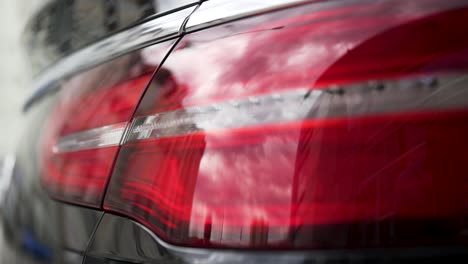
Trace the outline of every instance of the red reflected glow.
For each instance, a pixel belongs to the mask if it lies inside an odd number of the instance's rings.
[[[98,137],[102,132],[91,133],[89,144],[83,148],[78,142],[73,143],[79,148],[63,149],[59,147],[62,139],[93,129],[105,126],[118,124],[122,129],[130,118],[137,102],[151,77],[152,71],[148,69],[144,71],[141,65],[136,64],[130,56],[126,56],[108,64],[78,75],[67,82],[63,85],[57,104],[48,122],[46,132],[42,140],[42,148],[41,163],[43,174],[41,179],[44,187],[52,197],[69,202],[95,207],[100,207],[108,176],[112,168],[112,163],[118,150],[118,146],[110,146],[102,147]],[[133,68],[142,70],[141,75],[126,77],[132,72]],[[117,142],[109,145],[116,145],[119,141],[119,133],[114,132],[112,140]]]
[[[67,102],[61,103],[65,109],[60,110],[70,112],[70,118],[63,120],[61,135],[66,135],[90,129],[112,124],[128,121],[143,91],[150,79],[154,68],[140,76],[134,77],[128,80],[124,80],[120,83],[114,86],[101,88],[94,90],[89,89],[86,93],[76,96],[68,98]],[[87,89],[83,87],[71,87],[68,89]],[[81,80],[77,82],[75,83],[81,83]]]
[[[54,154],[47,163],[47,174],[44,175],[42,180],[44,185],[52,196],[58,199],[74,202],[91,206],[98,206],[106,183],[108,174],[111,168],[114,157],[117,151],[118,146],[104,148]]]

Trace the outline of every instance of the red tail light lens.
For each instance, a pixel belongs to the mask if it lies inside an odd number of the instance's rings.
[[[151,47],[124,56],[80,74],[64,82],[53,111],[46,126],[46,132],[43,136],[41,150],[42,182],[44,187],[52,197],[65,201],[95,207],[101,207],[106,185],[125,129],[132,116],[138,102],[155,69],[169,51],[175,40],[155,45]],[[146,54],[150,54],[150,60],[146,59]]]
[[[421,1],[417,2],[397,1],[362,2],[356,3],[317,3],[242,20],[187,36],[156,75],[140,105],[125,142],[119,154],[104,203],[105,209],[127,215],[145,224],[166,241],[180,245],[210,247],[267,248],[338,248],[467,243],[468,179],[465,166],[468,162],[468,77],[459,71],[466,70],[468,38],[455,29],[468,20],[468,9],[460,8],[462,1]]]
[[[74,78],[64,84],[62,92],[47,127],[47,133],[43,141],[43,179],[43,185],[52,196],[65,201],[99,207],[114,158],[117,152],[119,143],[127,122],[130,118],[133,110],[144,88],[149,81],[152,71],[150,70],[128,80],[113,80],[105,76],[97,69]]]

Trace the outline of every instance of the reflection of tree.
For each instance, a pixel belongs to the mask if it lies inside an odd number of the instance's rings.
[[[250,239],[249,244],[252,246],[264,247],[264,246],[268,245],[268,240],[269,228],[268,223],[265,219],[261,218],[257,218],[252,221],[252,222],[250,226]]]

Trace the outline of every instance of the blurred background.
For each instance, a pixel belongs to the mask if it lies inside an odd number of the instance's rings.
[[[27,97],[33,91],[30,89],[31,79],[31,72],[28,60],[22,48],[21,39],[22,33],[28,18],[36,11],[40,4],[47,0],[0,0],[0,56],[1,60],[0,69],[0,78],[1,96],[8,99],[3,101],[0,105],[1,137],[9,140],[0,140],[0,155],[3,156],[14,151],[16,143],[19,139],[21,132],[22,117],[21,113],[22,105]]]
[[[22,33],[26,23],[31,14],[37,10],[41,3],[47,0],[2,0],[0,3],[0,56],[1,60],[0,67],[0,87],[1,95],[4,99],[0,105],[0,114],[1,128],[0,135],[4,140],[0,140],[0,168],[3,168],[0,172],[0,202],[3,198],[4,190],[2,189],[9,185],[3,181],[8,180],[2,175],[8,173],[9,165],[3,163],[9,163],[13,162],[10,154],[14,152],[16,143],[19,139],[22,129],[22,106],[27,97],[32,91],[30,87],[32,74],[30,69],[28,60],[21,43]],[[2,233],[0,230],[0,255],[2,254],[3,244]]]

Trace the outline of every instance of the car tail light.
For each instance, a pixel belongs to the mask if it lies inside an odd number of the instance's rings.
[[[159,235],[171,242],[191,246],[275,247],[376,246],[404,238],[420,244],[421,234],[445,239],[458,234],[457,224],[465,226],[468,184],[464,165],[468,160],[468,141],[463,137],[468,131],[468,112],[466,108],[468,77],[462,76],[458,85],[449,87],[455,77],[437,79],[441,86],[449,88],[442,95],[434,96],[436,91],[419,79],[378,81],[386,91],[378,91],[375,85],[367,83],[343,88],[345,94],[339,95],[328,89],[309,92],[298,90],[292,92],[246,98],[197,107],[180,109],[134,119],[131,132],[120,154],[105,205],[105,209],[126,214],[148,225]],[[419,104],[425,98],[431,98],[427,103]]]
[[[123,214],[144,224],[166,241],[184,246],[246,248],[336,248],[465,243],[468,211],[468,178],[465,166],[468,162],[468,78],[458,71],[466,70],[468,39],[457,30],[461,21],[467,22],[468,10],[459,8],[461,1],[427,1],[417,2],[394,1],[364,2],[317,3],[235,22],[216,28],[187,35],[155,76],[137,111],[118,157],[104,202],[105,210]]]

